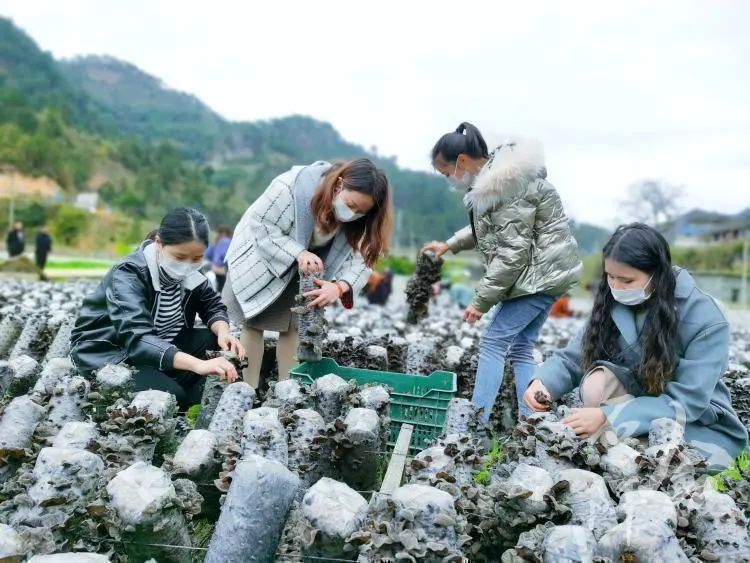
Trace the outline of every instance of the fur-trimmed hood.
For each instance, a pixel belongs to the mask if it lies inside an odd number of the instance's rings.
[[[471,189],[464,197],[465,204],[472,209],[476,216],[481,215],[508,197],[520,193],[532,180],[546,176],[543,146],[537,141],[533,139],[516,139],[504,143],[496,148],[492,153],[488,161],[479,173]]]

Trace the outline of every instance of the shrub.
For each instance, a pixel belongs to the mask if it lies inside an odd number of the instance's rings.
[[[58,214],[51,226],[53,234],[58,241],[64,245],[71,246],[75,244],[79,238],[86,232],[89,222],[89,215],[86,211],[67,205],[63,205],[60,209]]]

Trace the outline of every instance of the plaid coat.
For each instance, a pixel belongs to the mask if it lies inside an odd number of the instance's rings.
[[[247,320],[255,317],[278,299],[292,279],[297,267],[296,257],[308,247],[313,234],[314,222],[311,206],[312,198],[324,175],[332,167],[330,163],[319,161],[307,166],[297,166],[275,178],[261,196],[248,208],[236,228],[227,255],[227,260],[232,288]],[[349,244],[344,234],[340,232],[335,237],[325,262],[324,280],[343,280],[349,283],[353,289],[353,294],[357,295],[368,280],[370,273],[362,258]]]

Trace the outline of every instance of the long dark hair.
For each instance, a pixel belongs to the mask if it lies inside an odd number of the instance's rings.
[[[672,265],[670,248],[665,238],[656,230],[642,223],[634,223],[619,227],[603,249],[603,259],[610,259],[627,265],[652,276],[650,287],[653,293],[644,305],[647,314],[642,337],[642,354],[637,374],[643,387],[649,395],[663,393],[665,384],[671,379],[678,363],[678,316],[675,297],[676,278]],[[602,267],[603,272],[590,319],[583,338],[582,349],[582,370],[589,371],[597,360],[617,361],[621,353],[618,341],[619,333],[611,315],[615,302],[610,289],[607,275]]]
[[[455,131],[443,135],[436,143],[431,152],[431,159],[433,164],[439,160],[445,163],[451,163],[455,162],[460,154],[465,154],[470,157],[475,159],[484,158],[489,158],[487,144],[477,127],[472,124],[467,122],[463,122],[457,127]]]
[[[157,234],[161,242],[165,246],[181,244],[186,242],[197,241],[202,243],[207,247],[209,244],[209,237],[210,229],[206,217],[200,212],[193,208],[185,207],[179,207],[171,210],[164,216],[160,224],[159,228],[152,231],[148,234],[147,239],[155,240]]]
[[[333,165],[324,176],[323,181],[313,196],[312,208],[316,221],[324,232],[328,233],[334,230],[338,223],[335,216],[333,201],[337,192],[338,182],[340,178],[343,188],[370,195],[374,201],[374,208],[360,219],[342,224],[341,228],[345,234],[350,245],[359,252],[368,267],[373,267],[379,258],[388,253],[393,221],[392,217],[391,188],[386,174],[367,158],[361,158]]]

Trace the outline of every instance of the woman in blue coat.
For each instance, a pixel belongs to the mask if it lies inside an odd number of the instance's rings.
[[[677,419],[684,427],[686,441],[706,456],[711,470],[726,468],[747,445],[748,433],[732,408],[730,394],[721,377],[727,369],[730,334],[729,323],[713,298],[699,289],[688,271],[672,267],[669,246],[663,236],[651,227],[637,223],[619,228],[604,248],[604,270],[588,326],[564,349],[558,351],[535,371],[534,379],[525,392],[524,400],[535,412],[549,408],[537,401],[539,391],[553,400],[579,386],[584,406],[563,421],[583,438],[616,433],[617,437],[646,436],[652,421],[661,418]]]

